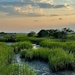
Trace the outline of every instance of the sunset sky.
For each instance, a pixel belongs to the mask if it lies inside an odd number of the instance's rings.
[[[9,32],[24,32],[26,33],[31,31],[35,31],[37,32],[42,29],[54,29],[52,28],[58,29],[58,28],[60,29],[66,27],[74,30],[75,32],[75,0],[0,0],[0,31]]]

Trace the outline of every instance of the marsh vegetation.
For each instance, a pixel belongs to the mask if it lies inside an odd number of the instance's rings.
[[[65,71],[67,70],[69,72],[73,71],[74,75],[75,67],[75,35],[73,31],[69,29],[64,29],[60,31],[58,30],[42,30],[36,34],[36,33],[31,32],[27,34],[20,34],[10,33],[12,34],[6,33],[1,33],[2,38],[0,38],[0,75],[43,75],[41,74],[43,73],[36,73],[39,71],[35,71],[36,69],[36,67],[33,69],[31,65],[34,63],[38,65],[39,68],[40,67],[40,68],[42,72],[42,67],[41,67],[39,66],[40,64],[44,64],[45,68],[43,69],[47,68],[47,70],[46,70],[48,73],[49,75],[55,73],[53,74],[60,75],[62,74],[62,72],[59,74],[55,74],[61,71]],[[44,75],[45,73],[45,75],[48,74],[43,72]],[[8,44],[4,43],[7,42]],[[19,57],[17,56],[18,54],[19,56]],[[46,36],[45,34],[46,32]],[[59,36],[60,34],[60,38]],[[17,57],[14,57],[15,56]]]

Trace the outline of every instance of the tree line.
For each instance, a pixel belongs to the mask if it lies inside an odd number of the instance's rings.
[[[48,37],[53,36],[55,38],[61,39],[59,38],[64,39],[66,38],[68,34],[73,33],[75,32],[69,28],[64,28],[60,30],[58,29],[51,29],[47,30],[43,29],[38,32],[37,35],[39,37]],[[31,36],[33,36],[37,33],[33,32],[29,32],[31,33],[28,33],[29,38]]]

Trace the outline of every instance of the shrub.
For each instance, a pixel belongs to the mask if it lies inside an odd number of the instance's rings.
[[[31,37],[35,36],[36,33],[34,31],[30,31],[32,32],[28,33],[29,34],[26,36]]]

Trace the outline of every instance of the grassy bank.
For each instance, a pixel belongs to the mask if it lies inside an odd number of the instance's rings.
[[[10,64],[14,53],[13,52],[13,48],[9,47],[4,43],[1,43],[0,41],[0,71],[1,75],[5,75],[2,73],[4,72],[6,67]]]
[[[22,41],[30,41],[30,42],[39,44],[40,42],[44,40],[44,38],[31,37],[27,37],[26,35],[25,37],[23,36],[24,37],[20,36],[22,37],[18,36],[16,37],[16,41],[19,41],[17,42]]]
[[[34,71],[31,69],[30,68],[27,64],[23,65],[14,64],[14,62],[12,65],[12,60],[14,53],[14,49],[13,48],[6,45],[6,43],[1,43],[0,41],[0,75],[36,75],[35,71]]]
[[[7,68],[6,66],[4,73],[3,71],[3,74],[0,75],[36,75],[36,72],[31,69],[27,64],[23,65],[10,64]]]
[[[14,43],[11,45],[14,49],[15,54],[16,53],[20,51],[22,49],[29,49],[33,47],[31,42],[27,41],[23,41],[25,42],[18,42]]]
[[[75,53],[75,42],[71,42],[67,41],[66,42],[54,41],[49,40],[45,40],[41,42],[40,41],[40,46],[44,47],[45,48],[53,48],[51,49],[56,48],[62,48],[66,51],[70,52]]]
[[[39,48],[41,49],[33,50],[21,50],[20,54],[21,52],[21,58],[26,58],[24,59],[29,61],[34,60],[41,60],[47,62],[48,62],[51,67],[53,71],[58,71],[66,69],[69,70],[75,70],[75,61],[74,54],[73,53],[69,53],[60,48],[51,49],[45,48]]]
[[[49,56],[49,64],[51,67],[53,71],[56,71],[67,70],[65,69],[70,70],[74,71],[75,69],[75,57],[73,53],[70,53],[66,52],[62,49],[53,49],[55,50],[51,50]]]
[[[21,57],[24,58],[26,59],[24,60],[32,60],[36,59],[39,60],[37,59],[45,61],[47,60],[48,62],[49,49],[39,48],[41,49],[33,50],[34,49],[26,50],[21,50],[20,54],[21,52]]]

